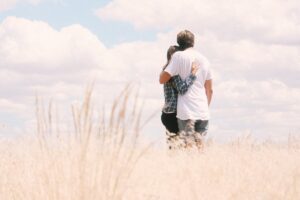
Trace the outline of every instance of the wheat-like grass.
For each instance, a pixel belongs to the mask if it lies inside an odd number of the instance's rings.
[[[159,199],[169,200],[184,199],[214,199],[300,199],[300,142],[295,138],[290,138],[288,144],[280,145],[270,141],[263,143],[257,143],[249,137],[244,137],[227,144],[218,144],[211,141],[201,151],[193,150],[177,150],[169,151],[163,148],[154,148],[150,145],[146,146],[140,145],[139,141],[141,123],[141,110],[137,104],[137,98],[134,94],[132,85],[128,85],[113,104],[109,119],[102,115],[96,120],[93,114],[92,97],[92,86],[87,89],[83,103],[80,107],[72,106],[74,132],[65,134],[56,126],[52,103],[49,104],[48,111],[45,110],[41,99],[37,97],[37,133],[33,136],[28,136],[13,140],[3,139],[0,142],[0,200],[113,200],[126,199],[130,200]]]

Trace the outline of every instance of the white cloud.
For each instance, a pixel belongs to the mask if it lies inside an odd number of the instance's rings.
[[[232,40],[249,38],[261,42],[291,44],[300,44],[299,34],[300,36],[300,2],[297,0],[290,0],[286,1],[278,0],[256,0],[252,1],[244,0],[220,0],[216,1],[204,0],[180,0],[176,1],[168,0],[163,1],[159,0],[147,0],[143,1],[137,0],[113,0],[104,7],[98,9],[96,13],[101,19],[121,21],[129,22],[138,28],[166,30],[166,28],[187,28],[199,33],[211,32],[224,40]]]
[[[0,98],[0,108],[2,112],[15,113],[19,112],[20,110],[23,111],[25,110],[25,106],[21,104],[15,103],[7,99],[4,99]]]
[[[55,30],[46,23],[41,21],[33,21],[25,19],[13,17],[7,17],[0,25],[0,58],[2,61],[0,65],[0,71],[1,85],[6,85],[0,89],[1,97],[6,99],[13,103],[12,105],[22,105],[28,108],[26,117],[29,121],[34,113],[34,104],[36,92],[40,95],[47,99],[53,98],[60,103],[70,108],[69,104],[74,101],[81,99],[85,85],[95,79],[97,87],[95,94],[98,100],[109,102],[123,89],[124,85],[133,80],[139,82],[141,75],[147,77],[145,83],[158,73],[154,67],[160,62],[155,53],[150,57],[148,53],[160,49],[158,44],[142,43],[123,44],[110,49],[107,49],[95,35],[85,28],[79,25],[74,25],[62,28],[61,30]],[[22,111],[14,114],[16,118],[23,116]],[[3,120],[7,120],[5,116],[0,116]],[[149,78],[144,75],[150,75]],[[156,87],[160,86],[156,83]]]
[[[80,70],[85,63],[85,67],[92,67],[98,63],[99,57],[105,49],[102,43],[97,38],[97,37],[84,28],[79,25],[74,25],[66,27],[59,31],[56,31],[44,22],[38,21],[31,21],[14,17],[10,17],[5,19],[1,25],[0,34],[2,44],[0,48],[2,64],[3,67],[9,63],[14,69],[33,72],[37,73],[41,71],[45,72],[47,70],[58,70],[65,66],[71,67],[75,70]],[[88,62],[81,63],[82,58],[88,58]]]
[[[157,111],[157,117],[146,127],[148,134],[163,135],[164,131],[159,119],[159,111],[163,102],[162,86],[158,84],[158,75],[165,60],[166,51],[169,45],[174,44],[178,27],[167,33],[158,34],[156,40],[151,42],[133,42],[120,44],[110,48],[105,47],[97,37],[87,29],[79,25],[74,25],[55,30],[45,22],[28,20],[14,17],[7,17],[0,25],[0,84],[6,86],[0,88],[1,99],[0,103],[14,114],[14,118],[25,119],[24,125],[31,123],[34,112],[34,102],[36,91],[48,101],[52,98],[62,104],[63,110],[70,111],[70,103],[82,99],[84,87],[89,81],[96,80],[95,94],[96,102],[105,102],[107,107],[129,81],[136,81],[141,87],[140,95],[146,102],[143,115],[148,116]],[[211,136],[224,137],[251,132],[257,136],[270,134],[279,135],[288,134],[288,130],[300,130],[298,123],[300,115],[299,106],[296,106],[300,100],[300,87],[298,78],[299,70],[299,48],[293,45],[258,43],[254,40],[223,40],[211,33],[196,33],[197,43],[196,48],[202,51],[210,60],[215,74],[214,78],[215,92],[212,108]],[[0,122],[6,124],[6,116],[0,115]],[[69,116],[64,112],[62,116]]]
[[[18,3],[29,3],[35,5],[36,5],[42,0],[1,0],[0,3],[0,11],[11,9],[13,7]]]
[[[8,9],[12,7],[16,4],[17,0],[3,0],[1,1],[0,2],[0,11]]]

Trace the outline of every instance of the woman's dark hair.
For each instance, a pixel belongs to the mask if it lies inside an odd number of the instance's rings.
[[[184,50],[190,47],[193,47],[194,45],[194,34],[191,32],[187,30],[184,30],[180,32],[177,35],[177,42],[181,50]]]
[[[176,52],[182,49],[179,48],[179,46],[173,45],[171,46],[170,46],[167,52],[167,62],[163,67],[163,71],[165,69],[170,62],[172,55]]]

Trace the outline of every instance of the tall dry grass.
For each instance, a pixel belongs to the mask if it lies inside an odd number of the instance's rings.
[[[162,199],[166,200],[187,199],[288,199],[300,199],[300,142],[295,139],[291,138],[288,144],[281,145],[271,142],[257,143],[249,137],[240,138],[230,143],[220,144],[209,142],[202,151],[192,150],[179,150],[169,151],[163,148],[154,148],[151,144],[147,146],[139,142],[141,131],[141,110],[137,104],[137,98],[132,93],[132,88],[129,84],[113,104],[109,119],[102,115],[95,119],[91,101],[92,87],[87,90],[82,106],[72,108],[74,127],[73,133],[63,133],[57,125],[52,109],[52,103],[46,111],[38,98],[37,101],[37,131],[35,135],[12,140],[2,138],[0,142],[0,200],[7,200],[97,200],[105,200],[126,199],[131,200]]]

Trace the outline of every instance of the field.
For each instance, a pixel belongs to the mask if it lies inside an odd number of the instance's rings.
[[[269,141],[258,143],[248,137],[238,138],[230,143],[220,144],[208,141],[202,150],[171,150],[140,142],[140,111],[133,105],[133,110],[127,111],[130,93],[127,87],[113,105],[109,121],[93,120],[90,102],[91,90],[88,90],[84,101],[81,107],[73,109],[74,130],[72,134],[63,134],[53,127],[53,118],[50,112],[44,112],[37,100],[37,117],[38,125],[36,133],[15,139],[0,139],[0,200],[91,200],[98,199],[109,200],[121,199],[136,200],[153,200],[157,199],[170,200],[183,199],[187,200],[200,199],[300,199],[300,141],[295,138],[290,138],[288,143],[280,144]]]

